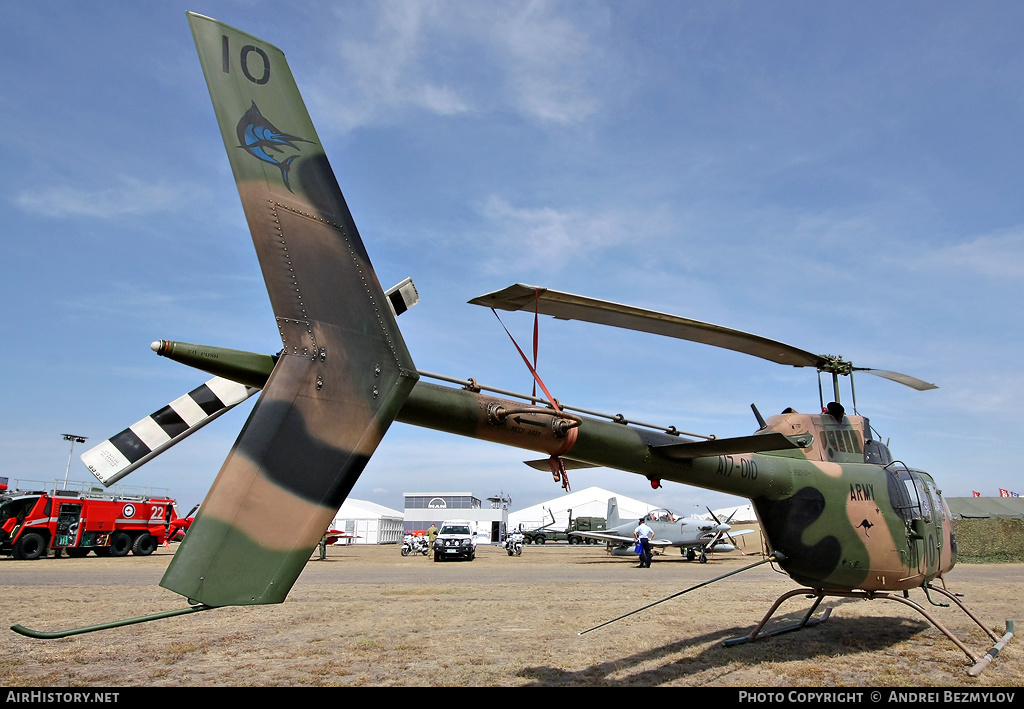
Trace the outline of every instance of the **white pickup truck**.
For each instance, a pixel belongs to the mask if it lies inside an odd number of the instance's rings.
[[[433,553],[435,562],[448,559],[465,559],[471,561],[475,558],[476,550],[476,542],[474,532],[474,524],[468,520],[448,520],[443,522],[434,543]]]

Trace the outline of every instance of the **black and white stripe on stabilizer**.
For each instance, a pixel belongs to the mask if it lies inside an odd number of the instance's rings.
[[[102,484],[109,486],[160,453],[259,391],[259,389],[219,377],[215,377],[187,394],[81,455],[81,459]]]

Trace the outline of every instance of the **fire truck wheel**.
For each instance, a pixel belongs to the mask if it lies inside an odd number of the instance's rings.
[[[44,554],[47,546],[45,538],[41,535],[32,531],[23,535],[14,546],[13,553],[13,558],[21,560],[33,560],[38,558]]]
[[[109,544],[110,556],[117,557],[123,557],[128,553],[132,545],[131,536],[124,532],[115,532],[111,537]]]
[[[135,540],[132,546],[132,554],[140,556],[146,556],[152,554],[157,547],[157,543],[156,538],[151,534],[146,532],[139,535]]]

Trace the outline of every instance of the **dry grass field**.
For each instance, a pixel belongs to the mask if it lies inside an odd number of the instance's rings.
[[[63,629],[184,607],[184,600],[157,585],[173,551],[162,549],[150,557],[49,559],[27,562],[0,558],[0,615],[0,684],[7,687],[272,686],[702,686],[759,687],[802,686],[937,686],[982,687],[1024,685],[1024,640],[1014,640],[977,680],[966,675],[966,655],[912,610],[895,602],[839,600],[826,624],[730,649],[720,641],[748,632],[777,597],[795,584],[765,564],[581,636],[578,632],[757,560],[757,556],[720,555],[707,564],[687,563],[674,553],[657,557],[651,570],[635,569],[630,558],[608,556],[602,547],[528,546],[521,557],[508,557],[502,548],[482,546],[474,562],[435,563],[428,557],[402,557],[396,547],[331,547],[327,560],[310,561],[285,603],[269,607],[227,608],[58,640],[28,639],[6,629],[15,622],[37,630]],[[1024,564],[959,565],[948,580],[950,589],[964,593],[967,604],[1001,636],[1005,619],[1019,615]],[[959,610],[929,607],[978,654],[986,652],[993,643]],[[797,620],[807,608],[802,597],[783,607],[784,620]],[[926,604],[920,591],[911,596]]]

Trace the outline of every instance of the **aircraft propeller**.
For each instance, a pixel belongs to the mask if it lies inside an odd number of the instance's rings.
[[[713,545],[717,543],[723,534],[726,536],[731,544],[738,549],[738,546],[735,540],[727,531],[731,528],[730,524],[738,509],[733,511],[723,524],[709,507],[706,508],[718,526],[723,527],[707,546],[713,551]]]
[[[194,516],[201,503],[194,506],[187,514],[182,517],[167,521],[169,526],[167,541],[173,541],[173,537],[177,537],[178,533],[181,532],[183,537],[190,523],[188,520]]]

